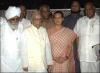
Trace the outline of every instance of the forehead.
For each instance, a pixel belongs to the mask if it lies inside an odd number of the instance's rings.
[[[20,6],[21,11],[22,10],[26,10],[25,6]]]
[[[35,18],[41,18],[41,16],[39,15],[35,15],[34,19]]]
[[[43,6],[39,9],[42,11],[46,11],[49,10],[49,7],[47,6]]]
[[[55,15],[54,13],[54,17],[62,17],[60,13],[56,13]]]
[[[85,5],[86,10],[87,9],[89,8],[93,9],[94,8],[93,4],[89,3]]]
[[[45,6],[41,8],[43,9],[41,10],[47,10],[49,8]]]
[[[80,4],[76,1],[75,1],[71,4]]]
[[[38,13],[33,13],[33,16],[31,17],[36,18],[41,18],[41,15]]]
[[[80,5],[79,2],[75,1],[73,1],[72,3],[72,7],[74,5]]]

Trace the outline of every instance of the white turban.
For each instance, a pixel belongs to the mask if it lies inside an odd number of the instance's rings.
[[[20,17],[21,10],[20,9],[20,8],[14,6],[10,6],[5,12],[5,17],[8,19],[10,19],[16,16]]]

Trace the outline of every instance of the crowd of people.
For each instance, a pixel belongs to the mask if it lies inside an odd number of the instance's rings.
[[[41,72],[50,73],[75,73],[94,72],[98,73],[100,72],[99,68],[100,62],[100,44],[99,40],[100,34],[99,30],[100,24],[100,16],[96,14],[94,4],[91,2],[87,2],[84,6],[84,15],[83,17],[80,13],[80,8],[81,8],[80,4],[77,0],[73,0],[71,6],[71,14],[65,17],[64,16],[63,12],[59,11],[56,11],[53,13],[50,12],[50,5],[46,4],[41,5],[38,9],[34,10],[32,14],[31,20],[26,19],[27,14],[27,10],[25,6],[23,5],[19,5],[18,7],[14,6],[9,6],[7,10],[5,12],[5,17],[0,17],[0,40],[1,48],[0,46],[1,54],[1,72],[32,72],[39,73],[37,72],[43,73]]]

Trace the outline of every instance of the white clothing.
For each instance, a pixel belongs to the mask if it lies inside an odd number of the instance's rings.
[[[7,20],[5,18],[1,17],[0,18],[0,29],[2,25],[3,26],[6,24],[3,24],[7,22]]]
[[[21,11],[19,7],[12,6],[8,6],[10,7],[5,11],[5,17],[8,19],[10,19],[16,16],[20,17],[20,15]]]
[[[23,60],[23,64],[24,62],[23,66],[25,67],[28,67],[29,72],[47,72],[47,65],[51,65],[52,64],[52,60],[51,49],[50,43],[49,41],[47,32],[45,28],[41,27],[38,29],[34,26],[32,24],[29,28],[25,29],[22,35],[22,42],[23,40],[22,44],[23,48],[22,46],[23,51],[22,49],[23,53],[22,52]]]
[[[100,61],[94,62],[87,62],[81,61],[80,64],[81,69],[81,73],[99,73],[100,72],[99,68],[100,70]]]
[[[20,22],[20,24],[24,25],[23,26],[23,29],[25,29],[30,26],[31,26],[31,22],[27,19],[23,18]]]
[[[74,29],[74,30],[79,38],[79,42],[78,49],[79,57],[80,61],[91,62],[96,62],[97,61],[97,57],[95,51],[96,50],[91,47],[93,46],[100,43],[99,40],[100,42],[100,37],[99,39],[100,35],[99,29],[100,25],[100,20],[99,16],[95,15],[94,17],[90,19],[86,16],[83,17],[78,20],[76,25]]]
[[[1,52],[1,72],[21,72],[22,71],[21,67],[22,69],[21,64],[20,49],[19,46],[20,42],[20,38],[22,30],[23,30],[23,26],[19,24],[18,29],[13,31],[6,20],[4,19],[5,20],[1,19],[3,20],[0,22],[1,27],[0,30],[0,40],[1,48],[0,46]]]

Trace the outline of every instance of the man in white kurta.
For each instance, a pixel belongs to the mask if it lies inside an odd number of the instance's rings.
[[[20,7],[21,11],[20,20],[20,24],[22,24],[24,29],[25,29],[31,25],[30,19],[29,21],[26,17],[27,13],[26,7],[23,5],[18,6]]]
[[[0,40],[1,48],[0,46],[1,50],[1,72],[22,72],[21,59],[20,50],[19,46],[20,48],[19,44],[20,46],[20,36],[23,29],[22,25],[21,24],[17,24],[18,21],[16,20],[16,23],[14,19],[16,16],[16,19],[19,17],[20,17],[20,10],[19,8],[10,6],[6,11],[5,15],[6,19],[5,18],[1,18],[0,23]],[[10,23],[11,20],[13,23]],[[16,25],[13,25],[14,24]]]
[[[22,42],[23,40],[22,44],[23,54],[22,52],[23,60],[23,69],[28,68],[28,72],[47,72],[47,68],[48,68],[47,66],[52,64],[52,60],[51,47],[49,41],[47,32],[45,28],[40,25],[41,23],[41,17],[39,12],[37,11],[35,12],[33,12],[32,23],[32,24],[29,28],[25,29],[22,35]]]
[[[98,52],[100,51],[96,48],[93,48],[94,45],[96,45],[100,44],[100,40],[99,36],[100,38],[100,33],[99,28],[100,30],[99,26],[100,28],[100,17],[95,14],[94,8],[92,3],[87,3],[85,7],[86,14],[87,15],[79,19],[74,29],[75,33],[76,32],[79,39],[77,40],[79,40],[78,43],[78,51],[80,62],[81,72],[95,72],[95,73],[99,72],[99,68],[100,62],[98,57],[97,54],[96,50],[98,50]]]

